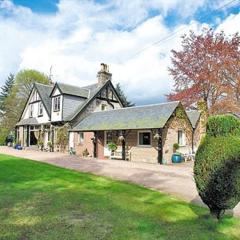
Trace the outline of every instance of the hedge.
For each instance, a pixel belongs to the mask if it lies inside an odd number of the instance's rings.
[[[207,123],[207,135],[210,136],[215,136],[213,137],[221,136],[236,135],[240,136],[240,120],[236,117],[232,115],[217,115],[215,116],[210,116]]]
[[[237,205],[240,200],[240,138],[235,136],[226,136],[228,137],[218,136],[219,137],[206,136],[204,140],[200,146],[197,152],[194,167],[194,176],[198,191],[200,196],[205,204],[209,207],[211,214],[218,218],[220,217],[222,212],[223,212],[227,209],[232,209]]]

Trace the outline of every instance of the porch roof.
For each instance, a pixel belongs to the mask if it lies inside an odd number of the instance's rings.
[[[16,125],[17,126],[33,125],[50,125],[50,122],[43,123],[39,123],[37,119],[35,118],[29,118],[27,119],[23,119],[19,121]]]
[[[91,114],[76,125],[71,131],[88,131],[111,130],[117,130],[138,129],[142,129],[163,128],[166,123],[177,107],[181,102],[175,101],[176,102],[171,102],[152,105],[124,108],[114,110],[95,112]]]
[[[38,125],[39,123],[36,118],[29,118],[27,119],[23,119],[19,121],[16,125],[16,126],[31,125]]]

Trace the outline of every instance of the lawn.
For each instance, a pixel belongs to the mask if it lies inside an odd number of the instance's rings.
[[[218,223],[210,218],[207,210],[161,193],[131,184],[83,173],[68,170],[45,164],[4,155],[0,155],[0,240],[55,240],[106,239],[139,240],[144,239],[148,240],[165,239],[169,240],[174,239],[178,240],[183,239],[211,240],[216,239],[240,239],[240,219],[235,219],[231,217],[225,217]]]

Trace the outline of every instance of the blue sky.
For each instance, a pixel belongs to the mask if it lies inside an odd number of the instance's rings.
[[[171,49],[181,49],[181,35],[185,34],[192,30],[199,33],[203,27],[212,27],[217,31],[224,30],[228,35],[240,31],[240,0],[173,0],[169,1],[163,0],[136,0],[132,1],[126,0],[101,0],[97,1],[89,0],[0,0],[0,85],[4,83],[7,76],[10,72],[17,73],[20,69],[31,68],[48,73],[51,66],[54,80],[79,85],[89,84],[95,82],[100,63],[105,62],[110,65],[110,70],[113,74],[113,83],[120,82],[130,99],[138,104],[162,102],[173,87],[173,81],[167,69],[171,64]],[[155,42],[170,36],[172,37],[166,41],[160,41],[158,45],[150,46]]]
[[[14,0],[13,2],[14,4],[23,6],[28,7],[32,9],[32,11],[40,13],[53,13],[57,11],[57,4],[60,2],[57,0]]]

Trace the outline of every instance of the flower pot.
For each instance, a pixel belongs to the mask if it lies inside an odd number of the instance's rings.
[[[182,156],[179,154],[173,154],[172,157],[172,163],[181,163],[182,161]]]

